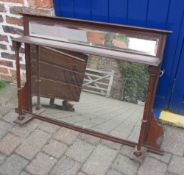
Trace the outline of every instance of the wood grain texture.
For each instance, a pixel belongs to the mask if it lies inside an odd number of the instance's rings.
[[[77,86],[66,84],[68,83],[58,82],[56,81],[43,78],[40,78],[41,82],[40,83],[40,90],[41,88],[40,95],[41,97],[52,98],[57,98],[65,100],[74,101],[79,101],[81,90],[81,88]],[[37,93],[36,78],[34,77],[32,77],[32,95],[36,95]]]
[[[102,56],[108,58],[116,59],[116,60],[132,62],[136,63],[140,63],[148,65],[159,66],[161,62],[161,59],[157,57],[147,56],[129,53],[121,52],[122,51],[117,51],[101,48],[94,47],[82,45],[67,43],[50,40],[32,37],[24,36],[26,37],[22,37],[14,39],[13,38],[14,41],[21,42],[29,44],[33,44],[41,46],[51,47],[73,51],[78,52],[100,56]]]

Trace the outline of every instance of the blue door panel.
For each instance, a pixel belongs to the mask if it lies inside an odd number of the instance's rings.
[[[168,59],[167,63],[171,65],[170,69],[171,74],[170,79],[172,79],[173,81],[175,74],[177,68],[178,70],[178,62],[180,58],[181,49],[183,46],[184,28],[184,1],[182,0],[172,0],[171,9],[172,9],[170,15],[168,23],[168,28],[172,30],[173,31],[171,44],[170,45],[170,49],[165,53],[167,54],[166,57],[172,56],[174,58],[172,59]],[[171,87],[172,87],[173,83],[171,80],[170,87]]]
[[[178,43],[180,39],[181,31],[182,15],[183,17],[184,4],[183,0],[172,0],[170,4],[170,8],[169,8],[166,26],[167,29],[172,31],[173,33],[169,35],[167,41],[167,45],[164,57],[164,61],[162,67],[165,71],[164,76],[160,78],[157,94],[155,102],[155,106],[161,108],[168,108],[169,106],[170,98],[172,93],[172,89],[174,77],[176,71],[177,65],[179,58],[179,53],[181,49],[181,42],[179,45]]]
[[[178,42],[178,45],[183,47],[178,47],[177,51],[179,56],[179,60],[177,65],[176,68],[177,68],[176,71],[174,81],[174,85],[172,91],[172,95],[171,97],[169,109],[174,112],[177,113],[183,114],[184,116],[184,16],[183,16],[180,35]]]
[[[132,25],[145,26],[146,24],[147,15],[148,5],[148,0],[138,0],[140,1],[134,0],[128,0],[128,24]]]
[[[149,0],[148,3],[147,14],[146,25],[144,26],[154,28],[166,29],[166,25],[167,21],[169,8],[170,4],[170,0]],[[168,101],[164,101],[167,99],[163,98],[161,104],[160,102],[159,105],[164,105],[164,107],[168,105]],[[157,90],[156,101],[159,99],[159,102],[161,101],[162,95],[159,95],[159,90]],[[166,74],[160,79],[158,87],[161,83],[165,82]],[[158,104],[157,103],[157,108],[158,106]]]
[[[75,17],[81,19],[91,19],[91,0],[75,0],[74,3],[74,7]]]
[[[184,114],[184,89],[183,91],[184,87],[184,39],[183,41],[183,46],[181,51],[180,60],[177,73],[176,75],[175,86],[173,88],[173,94],[170,106],[170,108],[173,112],[178,113]]]
[[[182,80],[177,78],[178,74],[184,73],[179,71],[176,75],[177,69],[184,69],[179,66],[180,64],[184,64],[181,60],[179,64],[178,63],[181,58],[181,51],[184,34],[183,14],[184,8],[184,0],[54,0],[55,12],[57,16],[72,17],[83,19],[89,19],[97,21],[102,21],[107,22],[133,25],[149,27],[164,29],[168,29],[174,32],[168,37],[166,50],[164,56],[164,61],[161,68],[165,70],[164,76],[160,78],[156,97],[155,104],[156,108],[169,108],[173,111],[181,112],[180,105],[176,103],[177,100],[182,102],[181,94],[176,93],[180,87],[180,91],[184,91],[183,85],[178,83]],[[175,87],[180,86],[173,89],[173,83],[175,83]],[[177,81],[174,81],[176,77]]]
[[[59,1],[55,0],[54,2],[55,2],[56,15],[60,16],[69,17],[74,17],[74,0],[63,0]]]
[[[91,9],[92,7],[91,11],[92,15],[92,20],[99,21],[108,22],[108,0],[92,0]]]
[[[54,6],[55,14],[58,16],[62,16],[61,13],[61,3],[63,2],[56,0],[54,0]]]
[[[150,27],[164,29],[166,28],[167,14],[168,16],[169,4],[170,0],[150,0],[148,6],[147,24],[148,27]]]
[[[127,22],[127,0],[109,0],[109,22],[113,23],[126,24]]]

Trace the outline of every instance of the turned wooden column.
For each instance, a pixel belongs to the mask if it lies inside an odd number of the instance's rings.
[[[151,66],[150,65],[148,69],[149,73],[149,81],[146,94],[146,100],[143,117],[142,121],[140,134],[137,147],[136,148],[136,152],[135,150],[134,155],[138,157],[142,155],[142,151],[141,149],[143,145],[144,147],[146,136],[147,138],[148,130],[150,125],[151,119],[151,117],[155,117],[151,114],[153,113],[153,108],[154,100],[156,93],[156,91],[158,83],[160,72],[160,67]]]
[[[24,44],[25,46],[25,61],[26,65],[25,63],[26,69],[26,81],[25,85],[26,91],[26,96],[27,98],[26,97],[25,109],[30,112],[32,112],[32,101],[31,86],[31,61],[30,54],[31,56],[30,51],[30,45],[28,44]]]
[[[41,109],[40,96],[40,81],[41,83],[40,74],[40,50],[39,46],[36,46],[37,58],[37,76],[36,80],[37,90],[37,101],[36,110],[40,110]]]
[[[19,52],[21,45],[21,44],[22,43],[13,41],[13,46],[15,50],[16,60],[16,72],[17,84],[18,100],[18,110],[19,114],[18,118],[19,120],[23,120],[24,119],[23,112],[23,104],[22,93],[21,82],[20,67],[20,59]]]

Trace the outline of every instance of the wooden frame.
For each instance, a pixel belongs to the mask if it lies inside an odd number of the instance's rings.
[[[153,111],[152,110],[157,87],[158,81],[160,74],[160,67],[162,60],[163,55],[168,31],[153,29],[120,25],[116,25],[110,24],[72,19],[53,17],[32,15],[28,14],[23,14],[24,18],[24,36],[19,38],[13,39],[13,45],[15,49],[16,57],[17,78],[18,98],[18,111],[19,115],[17,121],[18,123],[23,124],[29,121],[34,118],[49,122],[54,124],[72,129],[81,132],[119,143],[137,147],[134,153],[135,156],[140,157],[142,154],[142,147],[146,147],[148,150],[158,154],[162,154],[163,152],[160,147],[157,143],[157,139],[163,135],[163,129],[159,125],[154,117]],[[146,101],[139,139],[137,144],[126,140],[121,139],[94,131],[87,129],[85,129],[59,121],[44,117],[39,115],[32,112],[31,95],[31,72],[30,67],[31,63],[30,52],[30,45],[32,44],[37,46],[44,46],[54,48],[60,48],[69,51],[81,52],[87,54],[93,54],[123,61],[127,61],[140,63],[149,65],[149,82],[147,90]],[[125,32],[129,33],[133,35],[145,34],[149,36],[156,36],[160,38],[158,47],[158,51],[156,57],[144,55],[144,54],[135,54],[111,50],[97,47],[84,46],[70,43],[65,43],[39,38],[29,36],[29,21],[41,21],[60,23],[66,26],[73,27],[83,27],[91,29],[100,30],[111,31]],[[21,87],[19,50],[22,42],[25,44],[26,72],[26,76],[27,80],[24,87]],[[136,55],[137,59],[136,60],[135,56]]]

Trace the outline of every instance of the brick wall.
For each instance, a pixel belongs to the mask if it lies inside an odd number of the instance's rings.
[[[52,0],[0,0],[0,79],[2,79],[10,81],[14,81],[15,79],[15,58],[11,40],[12,37],[16,37],[22,35],[23,31],[22,22],[22,17],[18,14],[21,12],[31,13],[38,14],[53,15],[52,2]],[[24,48],[22,47],[20,51],[21,52],[20,57],[21,55],[21,65],[23,71],[25,62],[24,57]]]

